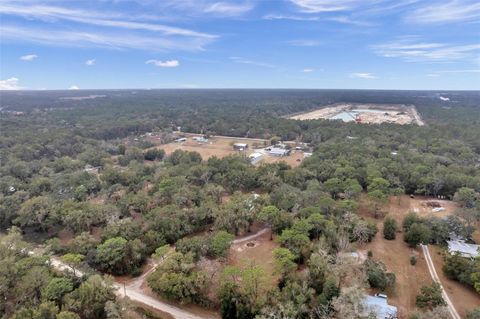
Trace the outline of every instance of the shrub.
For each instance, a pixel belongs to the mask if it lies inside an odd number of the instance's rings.
[[[381,262],[376,261],[369,259],[365,261],[364,265],[366,269],[367,279],[371,287],[380,289],[383,291],[389,287],[394,285],[396,279],[394,273],[387,273],[385,265]]]
[[[415,256],[411,256],[410,259],[410,263],[412,266],[416,265],[417,261],[417,257]]]
[[[431,232],[429,228],[422,224],[417,223],[413,223],[405,234],[404,237],[405,242],[407,242],[409,246],[413,248],[417,246],[417,245],[421,243],[426,244],[430,241],[431,236]]]
[[[438,282],[434,282],[429,286],[424,286],[421,288],[421,292],[416,298],[416,305],[420,308],[427,308],[432,309],[438,306],[445,306],[446,304],[442,296],[442,291],[440,286]]]
[[[394,240],[396,237],[396,232],[398,227],[397,224],[396,220],[390,217],[386,217],[384,221],[384,225],[383,232],[384,238],[388,240]]]

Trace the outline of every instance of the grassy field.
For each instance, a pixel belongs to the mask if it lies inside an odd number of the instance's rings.
[[[398,307],[400,318],[406,318],[408,314],[415,310],[415,298],[423,285],[427,285],[432,282],[424,256],[419,248],[415,249],[409,248],[403,240],[403,234],[398,232],[395,240],[385,240],[382,235],[383,225],[383,219],[373,219],[373,215],[366,202],[365,198],[362,198],[358,213],[363,217],[371,219],[377,222],[379,232],[372,241],[359,247],[362,252],[372,251],[374,259],[381,261],[385,264],[388,270],[396,274],[396,286],[388,292],[389,303]],[[413,198],[403,195],[399,197],[391,197],[389,202],[384,208],[388,215],[394,218],[400,226],[406,214],[414,211],[422,217],[431,215],[442,217],[453,213],[458,206],[455,202],[419,196]],[[441,247],[436,246],[430,246],[435,267],[449,296],[459,313],[464,316],[466,311],[480,306],[480,296],[467,287],[445,277],[442,270],[443,260],[440,254]],[[438,202],[446,210],[435,213],[425,204],[432,200]],[[414,267],[409,263],[412,255],[417,256],[417,263]]]

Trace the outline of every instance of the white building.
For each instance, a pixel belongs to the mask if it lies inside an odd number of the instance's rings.
[[[255,165],[257,163],[262,159],[263,155],[263,154],[256,152],[251,154],[250,153],[249,158],[250,162]]]
[[[460,239],[456,239],[456,240],[447,241],[448,246],[448,250],[450,254],[454,254],[459,253],[462,257],[471,258],[475,258],[479,256],[480,256],[479,249],[480,246],[475,244],[469,244],[465,243],[465,241]]]
[[[202,136],[196,136],[192,138],[195,141],[201,143],[207,143],[208,141],[208,139],[207,139]]]
[[[280,157],[287,156],[290,154],[290,150],[289,150],[282,148],[278,148],[274,147],[276,148],[271,148],[268,150],[268,154],[272,156],[276,156]]]
[[[248,148],[248,144],[244,143],[234,143],[233,146],[234,149],[237,150],[242,151]]]

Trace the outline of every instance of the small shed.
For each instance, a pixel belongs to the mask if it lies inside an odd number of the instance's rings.
[[[208,139],[202,136],[196,136],[192,138],[195,141],[201,143],[207,143],[208,141]]]
[[[368,315],[370,313],[374,313],[377,319],[390,319],[397,318],[397,307],[388,304],[387,299],[385,295],[378,295],[374,296],[366,295],[364,299],[363,303],[366,309],[365,315]]]
[[[234,149],[237,150],[242,151],[247,149],[248,148],[248,144],[244,143],[234,143],[233,146]]]
[[[454,254],[458,253],[462,256],[468,258],[475,258],[479,256],[480,256],[479,249],[480,246],[475,244],[469,244],[464,242],[466,241],[459,239],[455,239],[457,240],[453,240],[447,241],[448,246],[448,250],[450,254]]]
[[[252,164],[256,164],[257,163],[262,159],[263,155],[263,154],[255,152],[256,153],[253,153],[249,155],[249,159]]]

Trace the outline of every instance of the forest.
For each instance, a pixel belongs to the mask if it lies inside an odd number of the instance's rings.
[[[453,231],[471,240],[480,216],[480,92],[320,90],[109,90],[105,91],[2,92],[0,126],[0,311],[2,318],[88,319],[99,318],[138,318],[136,306],[116,296],[113,288],[114,276],[139,276],[150,259],[159,264],[146,281],[152,291],[164,298],[215,310],[221,318],[372,318],[362,307],[362,296],[371,288],[381,292],[394,288],[396,278],[382,262],[370,256],[358,265],[344,255],[358,244],[370,242],[376,235],[391,240],[401,231],[407,246],[414,248],[423,243],[444,246]],[[283,163],[253,165],[243,156],[204,159],[197,153],[178,150],[169,155],[138,137],[153,131],[166,142],[172,141],[178,129],[184,132],[305,142],[313,149],[313,154],[294,169]],[[282,117],[336,102],[355,102],[413,104],[426,122],[426,126],[388,124],[370,125],[323,120],[294,121]],[[205,260],[224,263],[235,237],[250,234],[252,228],[265,226],[272,230],[272,239],[279,246],[273,250],[275,272],[269,277],[259,265],[223,266],[215,283],[202,266]],[[389,198],[402,194],[440,197],[455,201],[461,208],[448,218],[423,218],[411,212],[399,226],[382,208]],[[455,255],[446,257],[444,271],[447,276],[480,293],[480,259],[470,260]],[[417,308],[408,318],[449,318],[436,285],[418,291]],[[380,230],[376,222],[356,214],[361,200],[366,200],[376,219],[384,221]],[[70,266],[70,271],[59,272],[49,260],[51,255]],[[480,318],[480,310],[472,310],[468,318]],[[83,96],[98,96],[90,99],[77,99]]]

